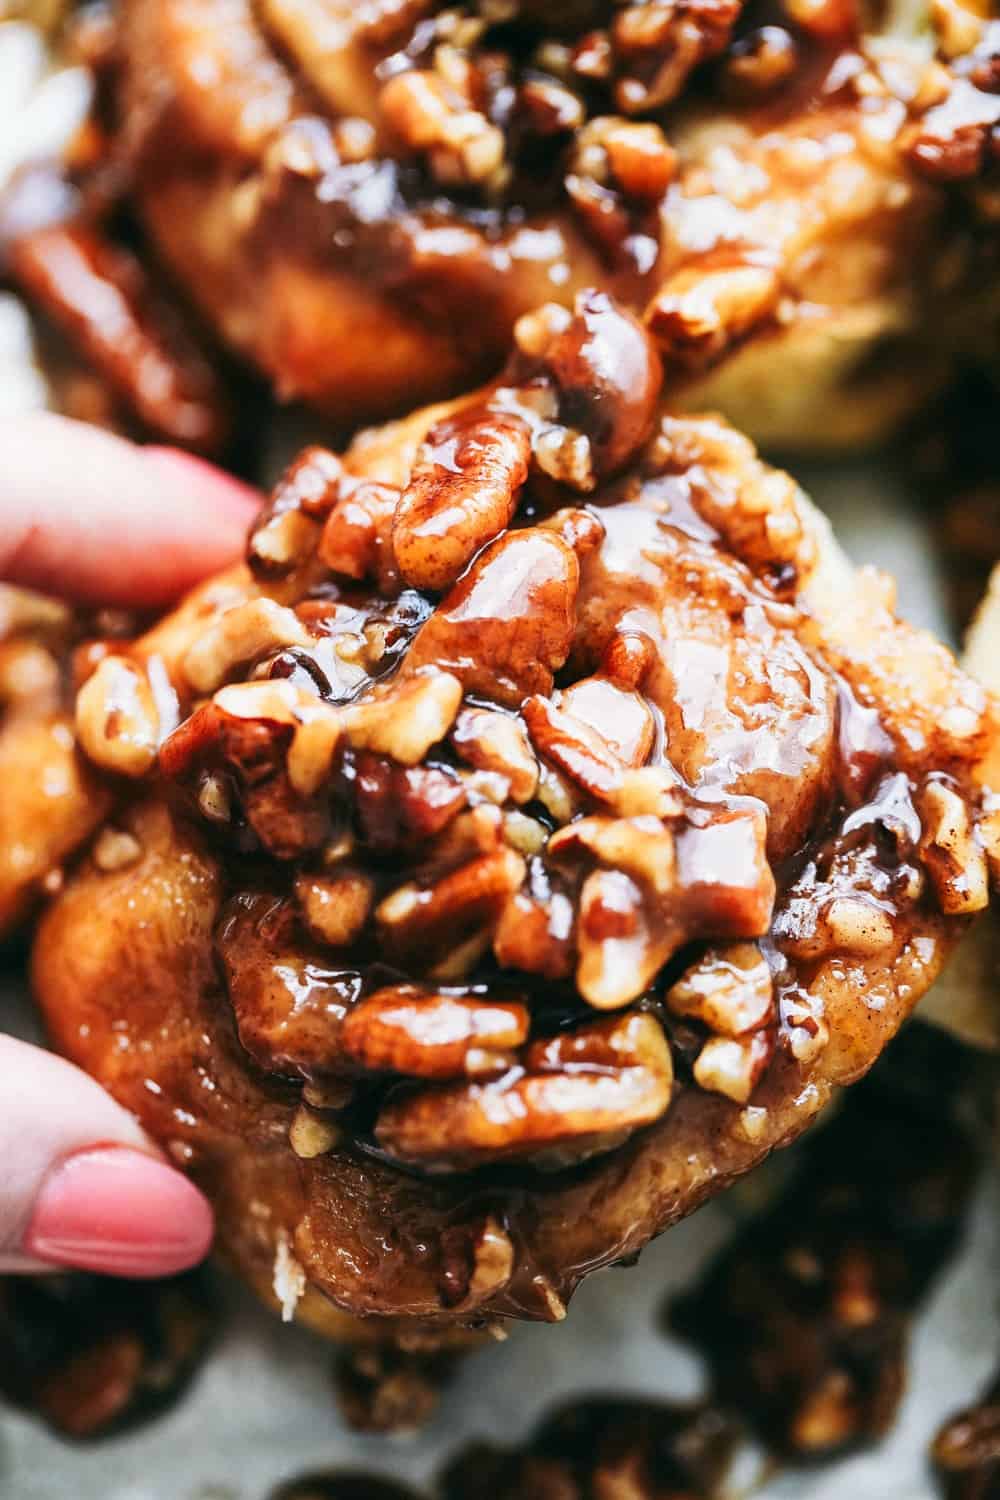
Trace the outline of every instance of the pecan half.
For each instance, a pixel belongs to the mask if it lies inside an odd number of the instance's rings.
[[[551,531],[537,527],[505,534],[489,545],[458,581],[414,639],[404,669],[410,671],[431,664],[460,678],[467,692],[482,692],[501,704],[516,707],[532,692],[551,692],[553,673],[565,663],[573,640],[579,565],[574,549]]]
[[[405,985],[380,990],[360,1001],[345,1021],[340,1037],[345,1053],[364,1068],[373,1071],[388,1071],[417,1077],[443,1079],[487,1071],[504,1071],[503,1054],[525,1042],[529,1031],[529,1014],[525,1004],[428,991]]]
[[[632,1131],[660,1117],[669,1106],[673,1076],[670,1052],[658,1022],[651,1016],[634,1013],[590,1024],[526,1048],[524,1070],[493,1082],[450,1085],[427,1091],[405,1091],[389,1098],[376,1124],[376,1136],[383,1148],[400,1159],[456,1168],[474,1165],[478,1160],[525,1156],[559,1165],[611,1148]]]
[[[325,523],[318,549],[319,558],[332,572],[354,579],[373,578],[383,593],[392,595],[398,591],[399,576],[392,544],[392,523],[402,492],[390,485],[369,480],[342,483],[341,492]]]
[[[590,461],[587,474],[575,487],[589,491],[599,479],[618,471],[632,459],[652,433],[662,381],[662,367],[640,323],[624,313],[602,292],[586,292],[577,296],[572,319],[551,337],[538,359],[553,381],[558,397],[559,420],[567,431],[586,440]],[[573,476],[562,471],[558,477],[573,485]]]
[[[443,590],[451,585],[478,550],[505,530],[514,514],[528,471],[531,443],[528,425],[516,414],[485,408],[460,413],[433,426],[418,454],[409,482],[397,504],[392,527],[392,543],[400,574],[413,587]]]
[[[17,280],[62,329],[146,428],[163,440],[214,454],[224,446],[232,423],[228,401],[210,361],[201,352],[176,312],[154,290],[146,271],[137,258],[102,238],[94,228],[79,223],[50,225],[18,240],[11,250],[11,265]]]

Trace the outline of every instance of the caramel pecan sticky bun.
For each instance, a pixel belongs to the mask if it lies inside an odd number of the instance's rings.
[[[837,1088],[864,1074],[933,979],[970,916],[985,907],[1000,836],[988,786],[997,753],[996,705],[938,643],[895,618],[889,580],[848,564],[808,499],[719,418],[667,415],[660,401],[661,366],[648,334],[600,293],[582,293],[573,313],[549,305],[519,325],[520,351],[498,384],[359,438],[343,457],[312,447],[289,469],[250,539],[246,564],[202,587],[140,639],[93,653],[76,706],[80,744],[120,797],[112,819],[41,923],[33,980],[55,1044],[102,1081],[212,1196],[224,1254],[256,1284],[323,1324],[326,1309],[468,1326],[499,1316],[556,1320],[584,1274],[622,1259],[805,1128]]]
[[[341,420],[388,414],[465,388],[499,368],[517,317],[550,298],[571,306],[578,290],[596,284],[641,312],[663,351],[672,388],[688,410],[720,409],[757,439],[808,446],[846,444],[887,431],[944,379],[957,343],[995,341],[993,131],[1000,114],[997,25],[949,0],[877,25],[846,0],[785,0],[766,14],[756,0],[582,0],[550,6],[527,0],[444,7],[432,0],[123,0],[123,153],[131,163],[141,214],[159,252],[217,329],[272,377],[282,395],[314,401]]]

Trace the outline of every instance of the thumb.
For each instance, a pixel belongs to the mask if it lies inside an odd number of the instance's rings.
[[[246,534],[262,499],[257,493],[207,463],[171,449],[138,446],[96,428],[49,413],[34,413],[25,417],[0,419],[0,579],[33,587],[82,603],[151,607],[166,604],[203,577],[233,562],[244,550]]]
[[[134,1119],[84,1073],[58,1057],[7,1036],[0,1038],[0,1272],[35,1271],[49,1267],[69,1267],[131,1277],[154,1277],[172,1274],[201,1261],[213,1238],[211,1209],[196,1187],[162,1159]]]

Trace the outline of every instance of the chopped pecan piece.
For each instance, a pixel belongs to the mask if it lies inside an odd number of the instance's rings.
[[[645,763],[652,749],[655,727],[651,710],[640,694],[621,687],[604,677],[596,676],[582,679],[560,693],[557,700],[560,709],[600,735],[626,767],[639,767]]]
[[[647,324],[667,358],[698,367],[719,357],[726,349],[774,312],[779,296],[780,282],[777,271],[771,266],[747,263],[707,272],[701,267],[681,270],[667,281],[652,300],[646,314]]]
[[[585,791],[602,802],[612,802],[621,788],[624,769],[623,761],[600,732],[571,713],[563,712],[553,700],[537,694],[526,700],[522,708],[523,717],[534,745],[539,754],[554,764]]]
[[[211,693],[221,685],[236,667],[250,663],[260,656],[286,646],[309,646],[313,639],[293,611],[267,598],[261,597],[231,606],[220,614],[188,649],[183,662],[184,673],[191,687],[201,694]]]
[[[297,937],[292,904],[265,893],[245,893],[233,898],[224,910],[215,942],[243,1046],[262,1067],[285,1076],[306,1078],[354,1071],[343,1057],[339,1039],[341,1026],[360,993],[361,977],[355,970],[331,967],[318,953],[309,951]]]
[[[531,443],[528,425],[518,415],[487,407],[461,413],[434,426],[419,452],[408,484],[396,508],[392,528],[392,543],[400,575],[413,587],[442,590],[450,586],[477,552],[506,529],[514,514],[528,470]]]
[[[98,869],[108,873],[127,868],[136,863],[141,856],[142,850],[138,840],[129,832],[106,825],[98,834],[93,845],[92,856]]]
[[[707,951],[665,994],[666,1005],[674,1015],[696,1018],[723,1037],[739,1038],[767,1023],[774,1015],[773,985],[769,966],[755,943],[737,943]]]
[[[784,27],[764,25],[737,39],[727,50],[724,66],[726,91],[739,101],[754,101],[770,94],[788,80],[799,66],[799,52],[793,37]]]
[[[553,979],[565,979],[572,973],[574,957],[573,940],[575,913],[573,901],[565,892],[550,889],[546,879],[543,891],[523,890],[516,893],[504,908],[493,939],[493,950],[498,962],[503,966]]]
[[[160,729],[159,715],[149,682],[141,665],[126,658],[112,655],[104,657],[78,693],[76,712],[76,730],[84,750],[96,764],[114,773],[139,778],[151,767],[156,758]]]
[[[318,795],[333,766],[342,731],[340,712],[288,680],[235,683],[221,690],[175,730],[161,746],[160,767],[166,777],[188,779],[203,769],[208,775],[197,788],[199,803],[217,823],[229,815],[229,788],[215,773],[221,768],[236,774],[245,816],[263,843],[280,858],[293,857],[324,842],[329,828],[329,815]]]
[[[303,1102],[297,1111],[289,1129],[289,1143],[298,1158],[304,1160],[312,1160],[327,1153],[336,1147],[342,1140],[343,1132],[339,1124],[327,1115],[322,1114],[310,1107],[307,1102]]]
[[[489,930],[498,918],[508,898],[521,886],[525,872],[524,860],[510,849],[504,848],[469,861],[427,887],[411,881],[384,898],[375,912],[380,935],[386,952],[404,961],[418,957],[443,959],[445,952],[480,930]]]
[[[659,125],[647,122],[640,123],[613,117],[598,117],[589,121],[575,138],[572,163],[575,172],[601,182],[608,180],[628,197],[640,200],[657,200],[665,191],[676,174],[677,158]]]
[[[918,802],[923,828],[920,844],[921,858],[929,874],[942,910],[950,914],[965,914],[982,910],[989,902],[989,885],[986,855],[975,834],[968,805],[959,793],[943,781],[931,780],[925,786]]]
[[[399,1159],[457,1168],[472,1166],[479,1160],[523,1156],[559,1164],[609,1149],[633,1130],[662,1116],[670,1102],[673,1074],[670,1052],[659,1023],[652,1016],[633,1013],[593,1023],[527,1047],[523,1075],[516,1072],[494,1082],[446,1085],[436,1089],[390,1095],[375,1128],[381,1146]]]
[[[318,549],[319,558],[332,572],[358,580],[371,577],[385,595],[398,592],[399,576],[392,544],[392,524],[402,492],[390,485],[369,480],[341,484],[341,492],[325,523]]]
[[[379,97],[381,112],[408,150],[425,155],[433,175],[443,184],[484,183],[495,174],[503,164],[505,145],[503,133],[437,74],[426,70],[411,70],[398,73],[385,84]]]
[[[466,707],[459,714],[451,734],[452,743],[460,757],[476,768],[500,773],[507,781],[512,800],[519,804],[530,801],[535,794],[538,784],[539,769],[521,720],[493,709]]]
[[[252,567],[264,574],[284,572],[306,560],[316,548],[318,524],[326,517],[339,494],[343,477],[343,467],[339,458],[329,450],[315,445],[304,450],[289,467],[274,490],[271,500],[258,519],[251,533],[247,557]]]
[[[630,4],[617,11],[610,32],[618,76],[614,90],[617,106],[629,115],[644,112],[673,100],[696,64],[719,54],[726,45],[732,27],[742,8],[742,0],[682,0],[678,5],[668,0],[648,0],[644,3]]]
[[[369,697],[344,710],[343,719],[346,736],[355,747],[389,756],[401,765],[415,766],[424,759],[430,749],[444,739],[455,719],[462,697],[462,686],[457,677],[448,672],[429,669],[397,680],[385,688],[376,688]]]
[[[776,894],[775,877],[767,858],[767,817],[762,808],[731,811],[713,810],[700,822],[693,821],[679,831],[677,841],[678,878],[685,895],[685,905],[714,937],[757,938],[768,932]]]
[[[408,845],[419,844],[441,834],[467,803],[465,788],[449,768],[436,766],[405,768],[387,759],[364,752],[357,757],[355,784],[358,820],[362,838],[375,853],[383,853]]]
[[[699,1086],[707,1091],[720,1094],[740,1104],[746,1104],[763,1074],[775,1050],[775,1035],[773,1028],[753,1031],[745,1037],[737,1038],[718,1036],[710,1038],[703,1046],[693,1066],[693,1075]]]
[[[345,947],[357,940],[364,928],[374,903],[375,885],[371,877],[360,871],[339,870],[332,876],[302,875],[297,878],[295,888],[305,925],[316,940],[332,947]]]

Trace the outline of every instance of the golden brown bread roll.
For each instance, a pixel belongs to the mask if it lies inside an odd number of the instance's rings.
[[[40,924],[33,982],[55,1044],[105,1084],[213,1198],[223,1254],[256,1285],[315,1323],[337,1325],[345,1314],[444,1328],[506,1316],[557,1319],[583,1275],[625,1257],[806,1127],[836,1089],[865,1073],[933,979],[969,917],[985,906],[999,839],[987,785],[997,782],[997,707],[934,640],[895,619],[889,580],[850,567],[807,498],[718,418],[669,415],[649,335],[599,293],[586,293],[571,315],[551,308],[520,328],[522,348],[500,383],[359,439],[343,458],[312,448],[288,472],[250,540],[247,564],[202,587],[148,634],[100,660],[78,696],[77,731],[92,759],[135,789]]]
[[[976,222],[975,178],[987,170],[1000,99],[992,90],[993,34],[975,12],[939,6],[938,57],[927,34],[882,20],[866,32],[849,0],[787,1],[782,25],[763,25],[753,6],[730,0],[615,5],[596,0],[566,7],[353,3],[349,0],[125,0],[123,119],[139,205],[158,251],[223,336],[271,376],[281,396],[306,398],[345,423],[411,408],[415,401],[456,393],[497,370],[518,316],[550,298],[570,306],[579,289],[597,284],[644,315],[666,355],[671,389],[688,410],[719,409],[758,440],[804,448],[835,448],[884,435],[938,388],[969,341],[996,349],[995,231]]]

